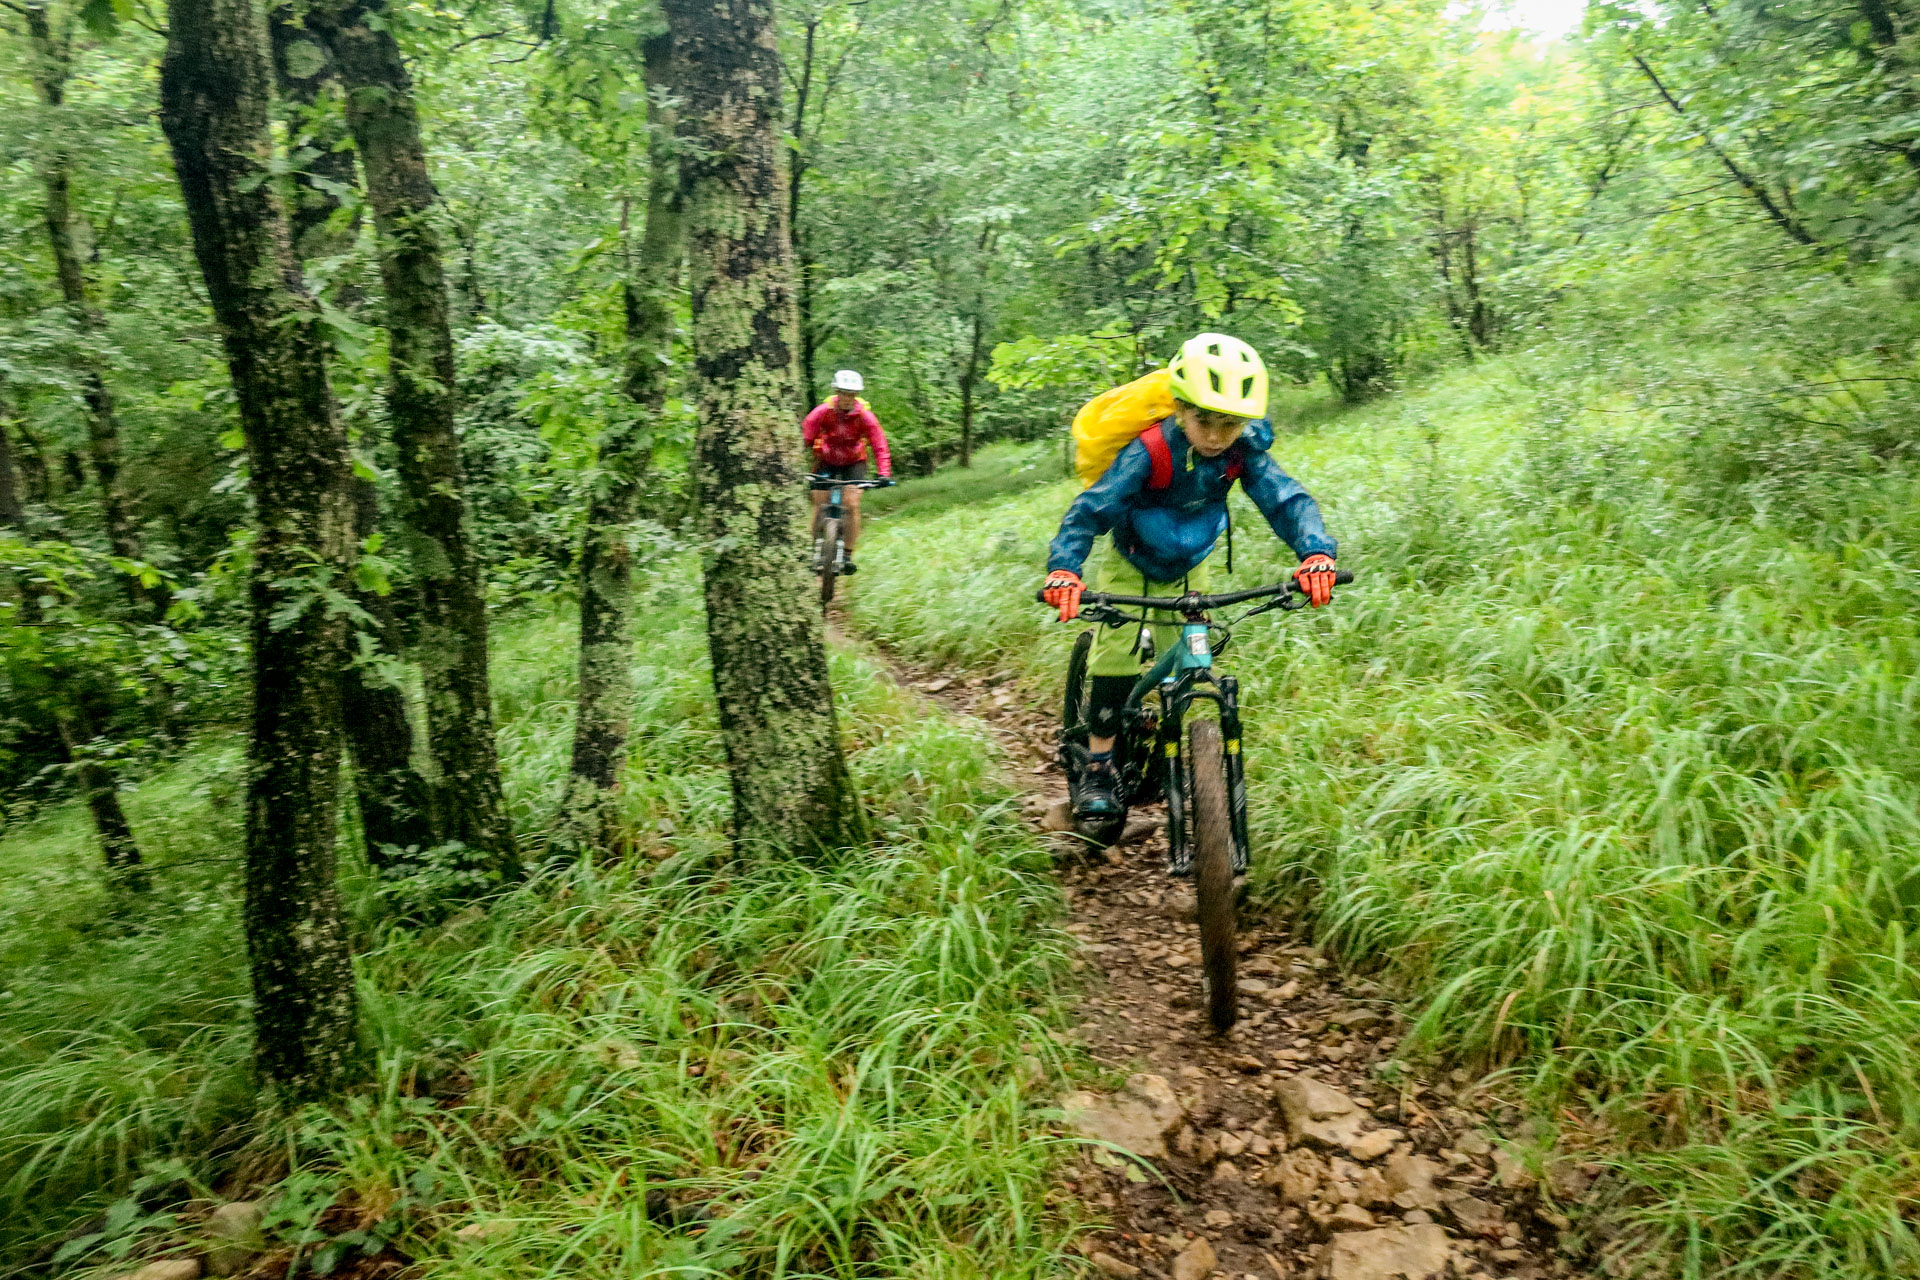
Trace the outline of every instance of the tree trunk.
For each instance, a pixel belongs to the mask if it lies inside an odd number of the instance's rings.
[[[107,383],[105,363],[95,346],[104,335],[104,320],[88,296],[77,226],[71,200],[72,159],[62,115],[69,64],[68,40],[52,30],[47,5],[34,3],[24,10],[35,61],[35,84],[47,112],[46,134],[50,140],[39,158],[44,191],[44,217],[62,297],[80,341],[78,379],[87,411],[89,457],[100,494],[102,517],[108,541],[115,554],[129,560],[142,560],[140,540],[120,482],[121,448],[114,400]],[[133,574],[121,577],[134,608],[163,615],[169,602],[164,588],[145,588]]]
[[[85,712],[76,707],[59,710],[55,716],[63,754],[86,799],[102,849],[109,882],[118,888],[145,892],[150,886],[136,839],[121,804],[113,772],[87,751],[97,738],[86,722]]]
[[[330,111],[317,110],[321,94],[336,77],[326,47],[304,28],[293,3],[276,3],[267,12],[276,88],[281,102],[291,108],[294,150],[303,144],[316,152],[295,175],[298,196],[290,217],[294,254],[300,262],[339,256],[352,250],[358,223],[357,212],[348,228],[336,228],[333,220],[342,203],[333,188],[356,188],[357,176],[343,121]]]
[[[391,375],[389,399],[401,492],[401,515],[419,595],[420,627],[415,652],[423,671],[430,745],[442,777],[441,815],[444,836],[465,845],[470,869],[496,879],[518,874],[518,856],[501,786],[493,722],[488,664],[488,620],[480,559],[470,535],[456,422],[456,370],[435,203],[408,72],[389,28],[385,0],[362,3],[318,3],[308,12],[307,27],[325,39],[346,94],[347,119],[357,144],[380,243],[381,270],[387,301]]]
[[[959,463],[962,468],[970,468],[972,459],[974,418],[975,414],[975,390],[982,353],[983,319],[981,312],[977,309],[972,318],[969,356],[960,380],[961,402],[961,429]]]
[[[413,764],[414,737],[404,691],[396,678],[400,651],[399,626],[391,597],[354,585],[353,597],[372,623],[350,638],[356,650],[342,671],[342,709],[346,743],[351,755],[366,858],[375,869],[404,868],[415,854],[439,845],[432,788]],[[373,482],[356,477],[352,482],[357,540],[361,543],[379,530],[379,501]]]
[[[779,169],[779,73],[771,0],[667,0],[663,3],[683,72],[682,174],[687,203],[688,253],[699,423],[694,456],[713,680],[733,786],[736,843],[746,852],[800,851],[851,844],[864,836],[864,820],[843,759],[828,679],[822,622],[806,574],[799,436],[793,425],[795,321],[790,253]]]
[[[0,524],[17,529],[24,536],[30,536],[27,514],[22,500],[16,461],[14,456],[11,429],[16,410],[3,381],[0,381]]]
[[[322,1095],[340,1086],[356,1064],[356,1000],[349,942],[335,887],[336,813],[340,756],[339,672],[346,656],[346,626],[318,600],[314,587],[338,582],[351,571],[354,522],[347,443],[327,382],[325,338],[291,252],[288,223],[270,181],[269,105],[271,89],[264,30],[250,0],[173,0],[161,77],[161,119],[171,147],[199,263],[223,338],[248,451],[258,528],[251,590],[254,700],[246,827],[245,923],[252,968],[257,1065],[265,1079],[289,1100]]]
[[[420,852],[438,845],[430,786],[413,764],[414,737],[405,696],[395,677],[403,648],[391,597],[354,585],[351,595],[372,623],[350,637],[354,652],[341,674],[344,737],[350,753],[365,854],[370,865],[382,869],[406,865],[408,851]],[[335,77],[326,47],[302,27],[292,4],[279,4],[268,13],[276,88],[283,103],[295,109],[295,124],[319,152],[296,177],[299,196],[290,220],[295,257],[303,266],[310,257],[338,256],[351,250],[355,232],[335,227],[333,219],[341,204],[337,190],[357,185],[352,151],[340,148],[346,137],[343,122],[315,111],[322,93]],[[379,497],[372,480],[352,479],[356,540],[361,544],[380,531]]]
[[[673,88],[671,36],[660,33],[644,42],[645,80],[653,119],[649,121],[649,181],[646,218],[639,263],[626,283],[626,394],[639,410],[628,422],[608,427],[599,441],[598,473],[591,497],[580,565],[581,602],[578,698],[571,773],[560,823],[564,839],[576,845],[603,846],[609,837],[610,802],[625,758],[632,699],[632,635],[631,538],[652,449],[652,430],[663,408],[668,387],[673,328],[672,297],[679,284],[685,240],[672,112],[660,105]]]
[[[21,494],[10,428],[16,410],[4,384],[0,381],[0,526],[13,527],[24,539],[32,539],[33,533]],[[17,613],[8,621],[34,627],[43,621],[43,611],[34,588],[25,575],[16,573],[14,577],[18,596]]]
[[[29,429],[24,418],[24,404],[15,410],[23,415],[15,424],[25,449],[17,458],[20,480],[28,501],[39,504],[49,503],[54,497],[53,470],[48,463],[44,445]]]

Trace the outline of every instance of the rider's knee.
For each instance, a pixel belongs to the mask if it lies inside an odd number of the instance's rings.
[[[1122,727],[1122,712],[1135,682],[1132,676],[1108,676],[1094,675],[1091,681],[1088,724],[1092,736],[1104,738],[1116,736]]]

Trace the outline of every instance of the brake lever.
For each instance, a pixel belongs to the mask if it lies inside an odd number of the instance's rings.
[[[1293,611],[1303,607],[1306,602],[1305,597],[1297,596],[1291,593],[1277,597],[1252,609],[1241,616],[1241,621],[1270,611]]]

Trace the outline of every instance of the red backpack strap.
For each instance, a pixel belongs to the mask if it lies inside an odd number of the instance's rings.
[[[1157,423],[1137,437],[1149,454],[1151,467],[1148,485],[1149,490],[1164,490],[1170,487],[1174,475],[1170,448],[1165,436],[1162,423]]]
[[[1244,458],[1237,444],[1230,455],[1225,473],[1225,477],[1229,484],[1239,480],[1244,475]]]

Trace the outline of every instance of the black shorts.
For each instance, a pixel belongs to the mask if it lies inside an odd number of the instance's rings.
[[[868,463],[865,459],[843,466],[831,466],[821,465],[816,468],[815,474],[831,479],[843,481],[862,482],[868,479]]]

